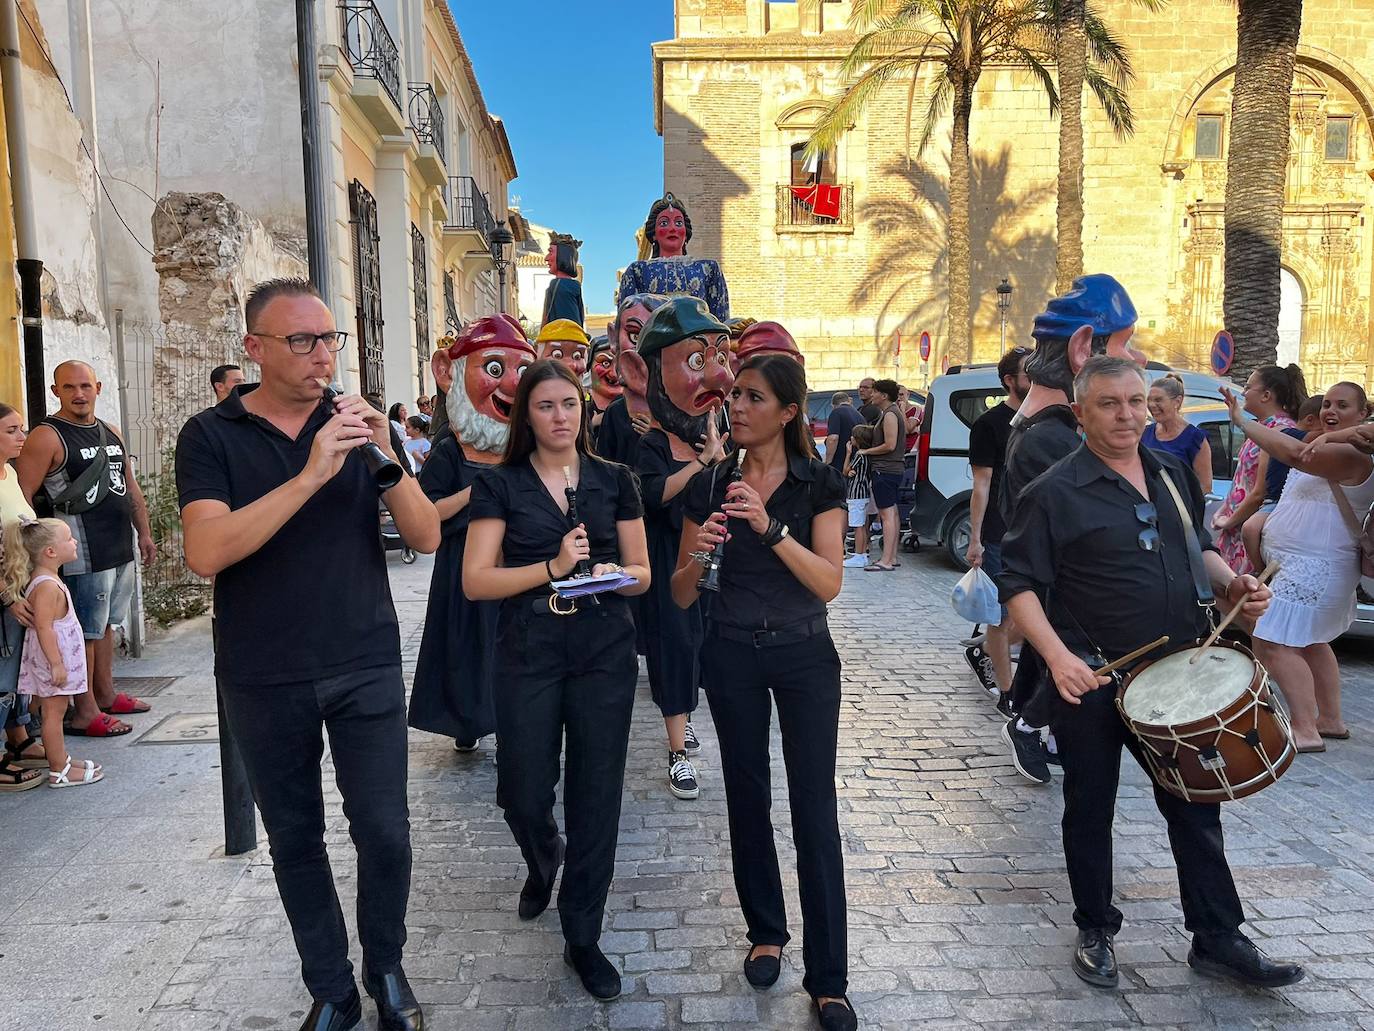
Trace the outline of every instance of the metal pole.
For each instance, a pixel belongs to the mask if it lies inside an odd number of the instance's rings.
[[[1004,354],[1006,350],[1005,342],[1006,326],[1006,310],[1005,306],[1000,313],[1000,345],[999,354]]]
[[[321,162],[318,73],[314,8],[315,0],[296,0],[298,74],[301,111],[301,125],[307,241],[310,278],[326,304],[330,303],[330,280],[331,268],[328,241],[328,217],[325,203],[326,185]]]
[[[15,0],[0,0],[0,76],[6,122],[20,291],[27,416],[31,428],[46,416],[46,380],[42,329],[41,280],[43,265],[37,254],[37,237],[28,159],[26,121],[22,82],[22,63]]]

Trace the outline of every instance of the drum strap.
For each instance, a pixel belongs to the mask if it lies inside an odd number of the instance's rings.
[[[1161,469],[1159,474],[1174,502],[1181,520],[1187,547],[1188,561],[1198,605],[1202,607],[1212,609],[1216,604],[1209,577],[1206,570],[1199,540],[1190,514],[1181,495],[1172,479],[1165,470]]]

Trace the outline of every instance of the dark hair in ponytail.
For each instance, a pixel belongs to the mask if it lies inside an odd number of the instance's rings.
[[[1295,364],[1289,364],[1285,369],[1275,365],[1266,365],[1258,367],[1255,371],[1261,385],[1273,394],[1279,407],[1291,418],[1296,420],[1301,406],[1308,396],[1308,392],[1302,370]]]

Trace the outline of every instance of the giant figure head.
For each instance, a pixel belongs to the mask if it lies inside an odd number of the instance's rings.
[[[1033,385],[1072,397],[1074,377],[1093,354],[1104,354],[1127,358],[1144,365],[1145,356],[1129,347],[1138,315],[1124,287],[1111,275],[1093,274],[1076,278],[1070,291],[1049,301],[1046,310],[1035,317],[1032,335],[1036,341],[1035,352],[1026,360],[1025,371]]]
[[[804,367],[805,359],[791,334],[780,323],[769,321],[751,323],[740,335],[731,360],[732,372],[737,375],[742,364],[750,358],[759,354],[780,354],[793,359]]]
[[[617,398],[621,396],[623,388],[617,369],[616,357],[609,336],[599,335],[591,340],[590,347],[588,387],[597,409],[602,412]]]
[[[578,250],[583,242],[574,238],[570,234],[552,233],[550,237],[550,245],[546,255],[546,263],[550,272],[559,278],[575,278],[577,274]]]
[[[669,192],[652,204],[644,226],[645,234],[650,243],[652,255],[656,257],[678,257],[686,254],[687,245],[692,235],[691,221],[684,204]]]
[[[478,318],[458,336],[442,338],[430,362],[436,383],[446,396],[446,409],[450,426],[460,442],[473,451],[492,455],[494,461],[505,448],[511,409],[521,374],[537,357],[520,324],[506,314]]]
[[[642,390],[638,390],[627,380],[623,362],[624,355],[637,349],[641,331],[652,314],[669,300],[666,296],[654,294],[633,294],[627,296],[618,303],[616,316],[609,326],[608,331],[614,355],[615,368],[623,388],[623,394],[631,415],[649,415],[647,400]]]
[[[693,445],[704,437],[708,421],[723,405],[734,379],[730,366],[729,329],[710,314],[704,302],[694,297],[673,296],[652,314],[639,337],[638,350],[621,354],[621,370],[628,389],[644,393],[651,415],[663,430],[685,442]]]
[[[548,358],[559,361],[568,366],[580,380],[584,377],[588,364],[588,336],[581,326],[569,319],[557,319],[550,322],[541,329],[535,340],[539,358]]]

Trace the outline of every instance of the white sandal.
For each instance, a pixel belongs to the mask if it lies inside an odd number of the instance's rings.
[[[69,775],[73,767],[73,759],[68,755],[63,770],[59,773],[49,770],[49,780],[48,787],[53,788],[62,788],[88,785],[100,781],[103,777],[103,771],[97,764],[90,760],[84,760],[78,768],[81,772],[80,779],[72,779]]]

